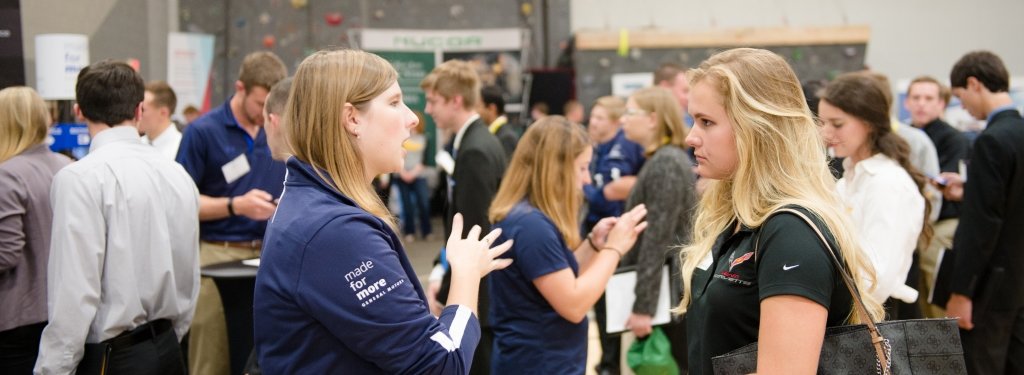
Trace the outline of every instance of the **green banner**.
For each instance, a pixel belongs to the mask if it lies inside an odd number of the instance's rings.
[[[421,81],[435,68],[435,52],[404,52],[370,51],[389,61],[395,68],[399,74],[398,82],[403,94],[405,104],[419,115],[424,124],[424,134],[427,139],[427,144],[424,156],[424,165],[435,166],[434,156],[437,150],[436,139],[436,127],[430,116],[426,115],[424,111],[426,103],[425,94],[420,86]]]

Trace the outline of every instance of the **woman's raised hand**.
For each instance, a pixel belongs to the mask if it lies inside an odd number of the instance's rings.
[[[647,223],[644,219],[647,213],[646,205],[640,204],[622,215],[616,220],[614,225],[608,233],[607,238],[601,249],[610,248],[624,255],[630,251],[635,243],[639,234],[647,227]]]
[[[448,240],[446,248],[446,257],[453,271],[458,270],[472,273],[477,272],[481,278],[493,271],[505,268],[512,263],[512,259],[495,259],[511,248],[513,241],[509,240],[499,245],[491,247],[493,243],[499,236],[502,230],[498,229],[492,231],[482,238],[480,236],[481,228],[475,225],[471,228],[466,238],[460,238],[463,231],[463,217],[458,212],[453,218],[451,234]]]

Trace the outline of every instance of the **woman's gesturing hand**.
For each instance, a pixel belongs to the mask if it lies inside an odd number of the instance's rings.
[[[616,220],[614,225],[608,233],[607,238],[602,248],[611,248],[623,255],[629,252],[635,243],[639,234],[647,227],[647,222],[643,221],[647,211],[645,204],[640,204],[622,215]]]
[[[491,247],[493,243],[499,236],[502,230],[498,229],[492,231],[482,238],[480,237],[481,227],[474,225],[465,238],[460,238],[463,231],[463,216],[457,213],[453,218],[451,234],[446,247],[446,254],[448,262],[453,270],[459,270],[479,274],[479,277],[484,277],[492,271],[502,269],[512,264],[512,259],[495,259],[511,248],[513,241],[509,240],[499,245]]]

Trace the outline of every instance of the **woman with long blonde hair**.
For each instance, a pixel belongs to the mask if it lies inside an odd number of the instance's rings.
[[[491,206],[489,215],[496,228],[503,231],[501,237],[516,241],[506,257],[514,260],[511,267],[490,277],[491,319],[494,329],[494,348],[490,370],[495,374],[583,374],[586,369],[587,337],[587,313],[601,295],[619,260],[630,250],[638,235],[647,225],[642,221],[647,210],[641,205],[617,218],[606,218],[597,223],[586,239],[581,238],[578,219],[582,201],[582,189],[590,180],[588,168],[593,152],[585,130],[561,116],[546,116],[530,126],[518,144],[501,186]]]
[[[404,373],[465,374],[481,335],[476,310],[480,278],[510,262],[493,259],[511,246],[511,242],[489,248],[501,231],[494,231],[480,239],[480,227],[471,229],[467,238],[460,238],[462,221],[458,214],[453,221],[453,235],[446,244],[453,279],[448,305],[437,319],[430,313],[425,295],[398,237],[394,220],[370,185],[374,176],[401,170],[404,159],[403,143],[419,120],[403,102],[396,71],[386,60],[366,52],[351,50],[321,51],[306,58],[297,70],[283,116],[284,133],[293,155],[287,162],[286,191],[267,229],[254,298],[255,341],[261,367],[268,373],[365,374]]]
[[[57,171],[72,162],[68,157],[51,152],[45,143],[50,123],[50,116],[45,103],[33,89],[26,87],[11,87],[0,90],[0,302],[0,339],[0,347],[4,348],[4,359],[0,361],[0,373],[9,374],[31,373],[37,357],[42,333],[47,321],[47,268],[50,251],[52,208],[49,194],[52,181]]]
[[[811,226],[794,214],[775,212],[788,206],[809,216],[831,242],[837,256],[852,275],[865,275],[873,282],[873,269],[859,247],[827,166],[827,158],[818,127],[809,110],[796,75],[782,57],[765,50],[742,48],[718,53],[692,71],[689,111],[695,122],[686,142],[695,148],[698,175],[713,180],[705,191],[696,217],[693,241],[683,248],[683,276],[686,292],[676,312],[686,312],[690,374],[711,374],[711,358],[754,342],[759,344],[757,372],[761,374],[815,374],[826,328],[858,320],[852,313],[852,299],[826,248]],[[856,277],[860,296],[875,320],[883,315],[881,305],[869,295],[865,284]]]

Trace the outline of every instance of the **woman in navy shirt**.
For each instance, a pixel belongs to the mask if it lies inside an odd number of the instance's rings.
[[[578,213],[582,202],[582,187],[590,182],[588,168],[593,152],[584,129],[560,116],[548,116],[531,125],[518,144],[507,172],[490,210],[490,219],[503,233],[501,237],[516,241],[507,258],[516,260],[509,269],[490,277],[491,317],[495,335],[491,369],[494,374],[583,374],[585,370],[587,339],[586,314],[601,295],[619,260],[630,248],[647,223],[641,222],[647,210],[641,205],[617,218],[600,220],[586,240],[579,235]]]
[[[508,243],[487,250],[500,232],[495,231],[479,240],[480,230],[474,226],[466,239],[450,237],[446,247],[453,280],[447,307],[438,319],[430,314],[425,296],[395,231],[396,223],[370,184],[374,176],[401,170],[404,161],[402,144],[419,120],[402,100],[396,72],[383,58],[357,50],[321,51],[305,59],[297,71],[284,115],[287,140],[293,156],[287,162],[285,192],[266,232],[261,267],[257,276],[254,305],[255,340],[260,364],[266,374],[467,374],[481,332],[475,314],[480,277],[508,265],[510,261],[493,259],[512,245]],[[462,233],[461,215],[453,219],[453,233]]]

